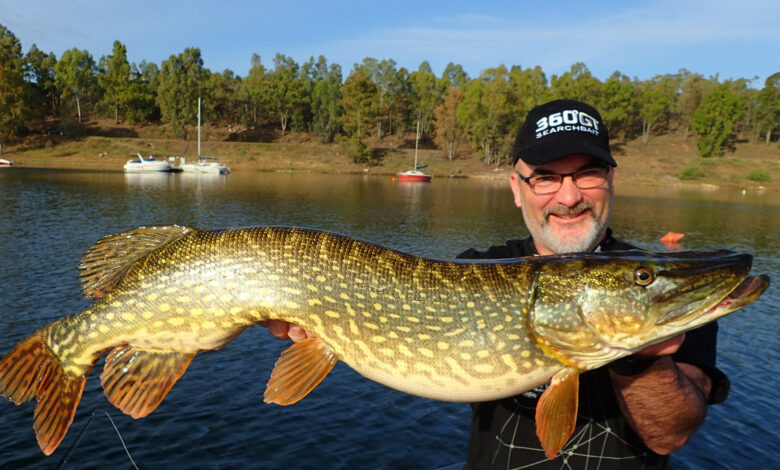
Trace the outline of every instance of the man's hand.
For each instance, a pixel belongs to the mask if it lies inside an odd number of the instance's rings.
[[[685,340],[685,334],[684,332],[680,334],[662,342],[654,344],[643,349],[635,354],[637,357],[647,357],[669,355],[674,354],[679,348]]]
[[[263,326],[267,327],[272,335],[280,339],[289,339],[294,342],[298,342],[310,337],[314,337],[314,335],[308,332],[298,325],[281,320],[269,320],[259,323]]]
[[[650,346],[636,353],[637,357],[643,358],[661,356],[655,363],[644,372],[633,376],[624,376],[611,372],[613,385],[620,408],[632,427],[650,449],[659,454],[667,454],[681,447],[703,422],[707,408],[707,400],[712,384],[708,376],[698,367],[688,364],[675,362],[670,356],[678,350],[686,337],[683,333],[664,341]]]

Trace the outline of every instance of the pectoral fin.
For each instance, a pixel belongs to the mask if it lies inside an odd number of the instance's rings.
[[[535,415],[536,425],[536,433],[545,451],[546,458],[552,460],[563,447],[573,432],[576,422],[578,406],[579,371],[574,368],[566,368],[553,376],[550,384],[538,401]]]
[[[311,392],[327,375],[334,366],[338,360],[334,352],[323,342],[317,338],[309,338],[294,344],[283,352],[276,363],[264,394],[264,402],[282,405],[288,405],[298,402]]]

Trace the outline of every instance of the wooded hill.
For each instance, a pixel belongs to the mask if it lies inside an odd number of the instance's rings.
[[[167,124],[175,138],[184,138],[196,120],[198,96],[203,99],[203,122],[230,128],[229,140],[266,143],[280,138],[291,130],[311,132],[323,142],[343,141],[355,162],[371,162],[372,153],[365,140],[376,142],[391,136],[413,132],[419,121],[421,138],[434,143],[450,160],[466,154],[477,154],[489,166],[509,161],[514,136],[529,108],[551,99],[570,98],[588,102],[600,110],[613,136],[625,139],[640,138],[645,142],[663,134],[695,135],[701,158],[717,157],[731,150],[738,138],[775,146],[780,136],[780,71],[767,78],[761,89],[751,88],[748,78],[721,80],[685,70],[642,80],[615,71],[605,82],[593,77],[584,63],[575,63],[566,74],[547,76],[541,68],[497,65],[472,78],[458,64],[450,63],[438,77],[426,60],[414,72],[398,66],[392,59],[367,58],[353,66],[346,79],[339,64],[329,64],[323,55],[299,65],[289,57],[278,53],[267,68],[258,55],[252,55],[250,73],[242,78],[231,71],[213,72],[205,67],[198,48],[189,48],[160,63],[129,64],[125,45],[115,40],[112,54],[95,59],[87,50],[69,49],[59,58],[32,45],[26,55],[14,34],[0,24],[0,142],[14,143],[28,134],[44,132],[56,122],[58,132],[77,127],[87,118],[110,118],[116,122]]]

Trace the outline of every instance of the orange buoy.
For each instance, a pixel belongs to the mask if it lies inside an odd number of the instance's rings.
[[[397,178],[396,177],[392,177],[392,181],[395,182],[397,181]]]
[[[673,232],[669,232],[661,238],[660,239],[661,242],[665,244],[673,244],[678,242],[686,235],[682,233]]]

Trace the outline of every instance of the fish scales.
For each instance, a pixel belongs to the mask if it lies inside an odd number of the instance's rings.
[[[265,401],[288,405],[302,399],[326,376],[337,360],[342,360],[365,377],[415,395],[449,401],[482,401],[514,395],[552,380],[544,403],[570,402],[565,415],[538,408],[539,437],[549,456],[555,454],[569,435],[552,430],[573,428],[576,412],[576,375],[733,311],[754,301],[769,285],[766,275],[747,279],[752,257],[729,252],[662,254],[636,253],[580,254],[486,262],[457,262],[422,258],[333,233],[289,227],[204,230],[178,226],[143,227],[99,240],[85,255],[79,268],[84,295],[97,299],[87,310],[55,321],[29,337],[0,360],[0,393],[18,404],[37,398],[34,427],[40,448],[48,455],[57,448],[73,419],[88,374],[99,357],[109,351],[100,379],[108,400],[125,413],[139,419],[153,412],[199,352],[220,349],[250,325],[276,319],[295,323],[315,335],[286,349],[276,363],[265,392]]]
[[[486,399],[511,387],[522,391],[543,381],[544,371],[529,383],[529,372],[559,364],[536,348],[524,325],[523,310],[528,293],[517,288],[529,285],[530,265],[460,264],[419,258],[353,239],[323,232],[296,229],[254,228],[218,231],[193,231],[140,260],[126,275],[121,285],[81,314],[65,318],[52,325],[49,342],[65,362],[74,364],[72,371],[81,373],[94,362],[94,358],[116,344],[130,344],[144,350],[194,352],[218,349],[248,326],[263,320],[280,319],[299,324],[325,342],[341,360],[368,377],[398,389],[433,398],[463,401]],[[90,348],[85,350],[70,332],[82,328],[89,332]]]

